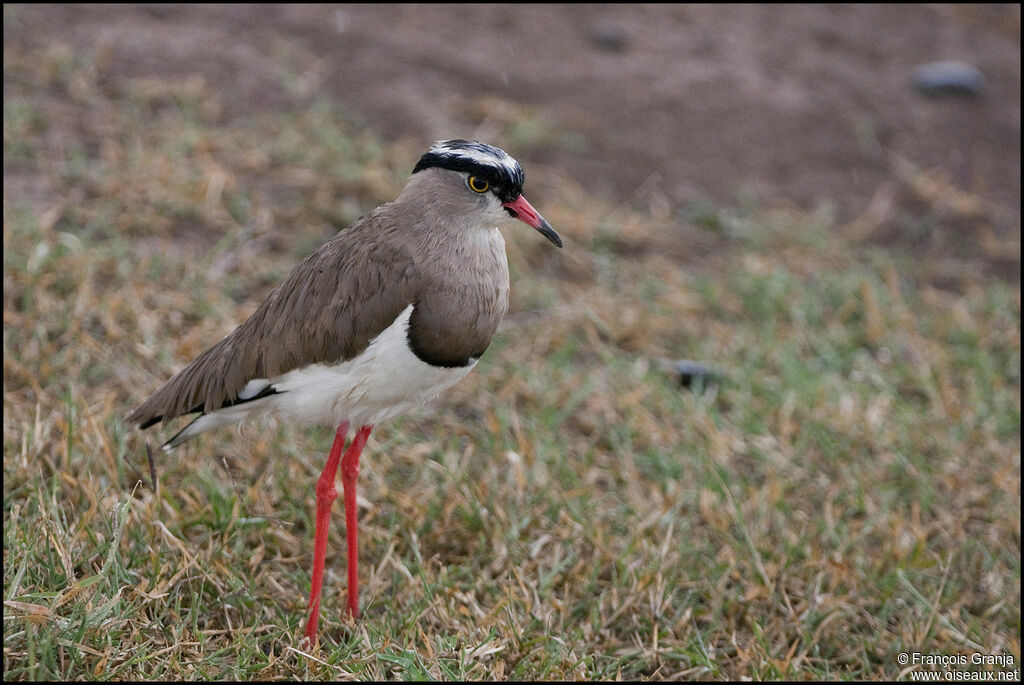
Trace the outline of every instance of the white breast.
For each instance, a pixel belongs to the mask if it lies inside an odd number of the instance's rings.
[[[253,379],[239,394],[240,400],[257,395],[271,385],[276,392],[259,399],[224,408],[201,416],[174,439],[175,445],[203,431],[252,419],[275,417],[292,422],[336,425],[345,419],[354,426],[369,425],[403,414],[431,399],[466,376],[476,364],[475,360],[465,367],[440,367],[429,365],[415,356],[408,346],[407,333],[413,307],[410,303],[390,326],[373,339],[366,349],[354,359],[334,365],[317,364],[293,370],[272,379]]]

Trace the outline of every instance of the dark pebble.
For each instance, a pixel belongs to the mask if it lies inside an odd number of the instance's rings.
[[[612,24],[603,24],[599,23],[591,26],[589,37],[592,44],[601,49],[611,52],[623,52],[628,48],[629,42],[628,34],[622,27]]]
[[[695,390],[702,390],[717,386],[721,379],[721,374],[713,368],[699,362],[688,360],[679,360],[672,363],[681,386]]]

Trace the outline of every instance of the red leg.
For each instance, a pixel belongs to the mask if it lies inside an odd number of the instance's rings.
[[[359,458],[372,429],[373,425],[364,425],[358,431],[341,461],[341,467],[346,519],[346,531],[348,555],[348,611],[355,619],[360,616],[359,606],[358,579],[358,542],[356,496],[356,483],[359,472]]]
[[[349,426],[348,421],[343,421],[337,428],[335,439],[326,464],[316,484],[316,515],[313,571],[309,607],[309,614],[305,634],[311,643],[314,639],[318,628],[320,600],[325,560],[328,528],[331,506],[337,495],[335,481],[342,450]]]

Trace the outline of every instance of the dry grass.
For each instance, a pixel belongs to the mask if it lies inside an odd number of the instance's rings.
[[[701,209],[689,218],[603,206],[553,170],[529,166],[530,187],[546,187],[544,212],[568,240],[559,252],[527,230],[508,230],[514,309],[478,370],[424,413],[379,427],[365,452],[361,482],[363,620],[342,621],[344,548],[340,524],[331,539],[320,645],[306,652],[298,646],[309,578],[313,484],[332,435],[328,429],[251,428],[207,436],[158,460],[159,488],[153,491],[144,445],[160,437],[128,429],[119,418],[179,367],[242,320],[298,259],[364,210],[395,196],[424,141],[383,144],[350,131],[330,103],[260,119],[223,121],[217,99],[200,81],[100,83],[96,63],[59,46],[35,53],[4,46],[4,675],[10,679],[692,679],[864,679],[906,677],[899,652],[1020,654],[1020,289],[952,263],[925,264],[843,241],[828,215],[765,207],[742,210]],[[682,356],[713,364],[726,376],[716,393],[681,390],[663,363]]]

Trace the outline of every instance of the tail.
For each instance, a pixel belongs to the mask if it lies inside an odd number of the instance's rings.
[[[168,451],[182,444],[202,431],[202,429],[196,429],[196,423],[208,415],[200,414],[181,430],[165,442],[160,448],[164,451]]]
[[[196,422],[205,416],[201,407],[197,407],[192,413],[200,413],[189,424],[161,445],[161,451],[167,451],[181,444],[198,433],[194,428]],[[145,405],[136,409],[126,416],[125,419],[128,423],[138,424],[139,428],[144,430],[162,421],[165,417],[162,415],[151,416],[153,415],[146,416],[143,412]]]
[[[246,384],[237,397],[222,403],[220,407],[208,412],[200,405],[180,414],[199,414],[191,422],[162,445],[162,450],[166,452],[205,431],[224,426],[239,423],[257,413],[265,403],[259,401],[280,394],[269,380],[263,379],[254,379]],[[150,408],[154,403],[152,397],[126,417],[127,422],[138,424],[142,430],[157,423],[175,417],[153,412]]]

